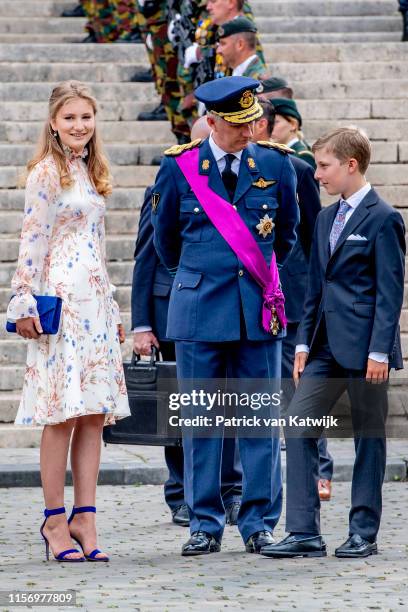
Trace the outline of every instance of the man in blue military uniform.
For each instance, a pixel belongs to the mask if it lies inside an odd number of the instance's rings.
[[[295,242],[299,211],[296,200],[296,177],[285,148],[268,142],[251,144],[254,121],[263,114],[254,93],[260,82],[246,77],[227,77],[207,83],[196,90],[196,97],[206,105],[213,134],[208,138],[173,148],[166,152],[154,187],[152,220],[155,232],[154,242],[160,258],[175,278],[169,304],[167,336],[175,340],[179,383],[184,392],[190,379],[224,380],[228,372],[229,379],[263,380],[265,388],[272,389],[274,380],[280,388],[281,347],[285,321],[281,314],[279,331],[274,313],[279,311],[275,255],[279,266],[287,259]],[[279,435],[273,436],[270,430],[259,436],[245,436],[238,430],[238,442],[243,471],[242,505],[238,517],[238,526],[248,552],[260,552],[261,547],[273,541],[272,533],[281,513],[282,493]],[[223,437],[217,433],[199,437],[183,430],[185,463],[184,476],[186,502],[189,508],[191,537],[182,550],[183,556],[219,552],[225,521],[225,513],[220,492],[220,471]],[[269,264],[274,293],[268,283],[262,289],[254,274],[254,260],[268,270]],[[253,247],[251,255],[240,248],[249,241]],[[227,237],[228,229],[233,226],[241,229]],[[186,163],[193,163],[190,171],[186,173]],[[269,307],[269,318],[264,314]]]
[[[151,221],[152,199],[152,187],[148,186],[141,211],[134,257],[135,263],[133,275],[131,304],[132,318],[132,329],[134,333],[133,349],[136,354],[151,355],[153,345],[161,352],[164,360],[175,361],[175,344],[167,338],[166,333],[169,298],[173,280],[158,257],[153,244],[153,227]],[[165,460],[170,475],[164,485],[164,498],[171,511],[173,523],[183,526],[189,526],[189,514],[184,499],[183,470],[184,460],[182,446],[166,446],[164,450]],[[238,454],[236,450],[235,440],[231,437],[223,447],[221,487],[222,497],[226,512],[226,523],[236,525],[238,510],[240,505],[242,473]]]

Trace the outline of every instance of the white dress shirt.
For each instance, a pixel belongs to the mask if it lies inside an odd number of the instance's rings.
[[[345,224],[346,224],[358,206],[368,193],[371,189],[371,183],[366,183],[362,188],[347,198],[346,201],[342,196],[342,199],[348,203],[350,207],[345,216]],[[370,352],[368,357],[373,360],[382,363],[388,363],[388,355],[386,354],[375,352]],[[296,345],[295,353],[304,352],[309,353],[310,349],[308,345]]]
[[[228,153],[221,149],[215,142],[211,133],[209,140],[209,144],[213,155],[217,163],[218,169],[221,174],[225,168],[226,164],[225,157]],[[237,158],[232,162],[231,168],[234,173],[238,175],[243,150],[231,153]]]
[[[232,76],[243,76],[248,67],[253,61],[257,59],[257,55],[253,54],[243,62],[233,69]]]

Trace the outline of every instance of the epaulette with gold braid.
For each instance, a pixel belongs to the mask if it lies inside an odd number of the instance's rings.
[[[284,144],[276,143],[269,141],[257,141],[257,144],[264,147],[276,149],[285,154],[294,153],[294,150]]]
[[[200,145],[202,141],[202,139],[197,139],[193,141],[192,142],[181,145],[175,145],[164,151],[164,155],[169,156],[178,156],[184,152],[188,150],[192,149]]]

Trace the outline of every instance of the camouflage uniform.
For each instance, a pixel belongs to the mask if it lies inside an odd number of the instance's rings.
[[[253,78],[259,80],[266,78],[267,74],[267,68],[264,62],[258,57],[252,61],[246,69],[242,76]]]
[[[138,28],[139,24],[139,18],[135,0],[81,0],[81,4],[88,18],[86,28],[90,34],[94,34],[97,42],[104,43],[111,42],[128,34]]]
[[[198,20],[196,35],[196,41],[200,46],[203,56],[206,57],[213,55],[213,51],[217,41],[217,34],[218,26],[212,24],[212,22],[204,5],[204,7]],[[224,63],[222,56],[219,54],[215,54],[214,77],[218,78],[230,75],[232,71],[228,70]],[[249,3],[247,0],[244,4],[243,12],[245,16],[252,21],[254,21],[254,17]],[[265,59],[261,43],[260,42],[259,37],[257,37],[257,43],[256,52],[261,61],[265,64]]]
[[[190,138],[190,129],[182,114],[178,110],[182,95],[177,79],[178,58],[168,37],[167,2],[163,0],[158,3],[157,11],[152,15],[139,21],[141,33],[145,42],[154,77],[156,88],[164,106],[174,134],[178,137]]]

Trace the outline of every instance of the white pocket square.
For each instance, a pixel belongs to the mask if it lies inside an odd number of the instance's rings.
[[[358,234],[356,235],[352,234],[345,240],[360,240],[367,241],[367,238]]]

